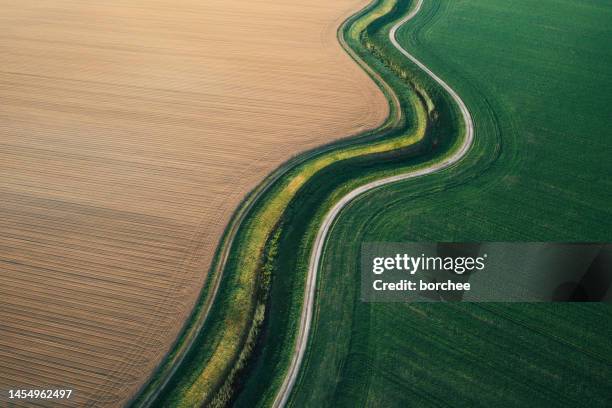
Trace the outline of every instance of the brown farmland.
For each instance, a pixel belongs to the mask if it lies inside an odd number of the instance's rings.
[[[75,0],[0,0],[0,255],[0,406],[8,388],[74,388],[69,406],[121,406],[133,396],[165,355],[197,298],[223,227],[243,196],[284,160],[304,150],[378,124],[387,116],[387,103],[370,79],[343,52],[336,39],[336,28],[349,13],[364,5],[364,0],[199,0],[195,1],[133,0],[99,2]]]

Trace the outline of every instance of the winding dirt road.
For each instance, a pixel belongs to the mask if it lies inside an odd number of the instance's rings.
[[[373,189],[399,181],[411,179],[440,171],[458,162],[465,156],[473,142],[474,130],[472,117],[466,105],[456,92],[444,81],[413,56],[398,43],[396,36],[398,30],[402,25],[410,20],[420,11],[424,0],[418,0],[412,11],[394,25],[389,33],[389,38],[392,44],[405,56],[438,83],[449,94],[459,107],[465,124],[465,137],[461,146],[451,155],[443,161],[435,163],[428,167],[371,182],[352,191],[346,195],[327,213],[317,234],[313,250],[310,259],[303,306],[301,315],[298,335],[292,360],[286,376],[273,404],[275,408],[284,407],[288,400],[299,373],[300,368],[304,357],[312,321],[317,275],[327,236],[331,227],[344,207],[358,196]]]

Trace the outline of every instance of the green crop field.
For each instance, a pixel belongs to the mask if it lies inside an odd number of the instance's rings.
[[[362,241],[610,241],[612,237],[612,134],[609,127],[612,116],[612,47],[612,3],[603,1],[580,1],[426,0],[420,14],[399,31],[399,41],[459,92],[474,116],[477,140],[468,158],[457,168],[421,179],[385,187],[358,199],[343,212],[330,235],[319,279],[314,323],[307,355],[291,401],[296,406],[610,406],[612,402],[612,307],[598,304],[367,304],[359,301],[359,252]]]

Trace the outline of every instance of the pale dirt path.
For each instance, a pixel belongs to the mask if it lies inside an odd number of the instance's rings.
[[[352,191],[346,195],[327,213],[317,234],[310,260],[304,298],[304,305],[301,313],[299,330],[292,360],[286,376],[273,404],[274,408],[285,407],[297,378],[305,353],[312,321],[314,305],[317,275],[327,236],[332,225],[344,207],[357,197],[366,192],[385,185],[434,173],[455,164],[464,157],[472,144],[474,131],[472,118],[466,105],[456,92],[444,81],[413,56],[399,44],[396,38],[396,33],[402,25],[410,20],[420,11],[423,0],[419,0],[411,12],[393,26],[389,33],[389,38],[392,44],[405,56],[425,72],[449,93],[460,109],[466,128],[466,133],[463,143],[458,150],[445,160],[425,168],[371,182]]]

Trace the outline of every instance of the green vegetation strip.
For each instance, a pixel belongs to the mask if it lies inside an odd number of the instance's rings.
[[[276,324],[275,318],[280,317],[283,338],[275,347],[285,346],[291,343],[295,334],[292,325],[300,304],[305,267],[301,264],[286,270],[284,258],[306,253],[312,242],[312,233],[325,210],[337,199],[360,184],[413,167],[423,166],[426,162],[447,155],[457,145],[458,125],[448,126],[451,122],[456,123],[457,114],[445,98],[428,79],[396,53],[392,54],[380,28],[369,29],[402,6],[406,7],[408,2],[379,1],[352,18],[341,29],[342,42],[352,49],[351,55],[358,60],[366,59],[371,68],[367,70],[380,85],[390,102],[391,114],[388,121],[379,129],[308,153],[281,168],[246,200],[238,214],[241,222],[232,224],[226,237],[216,257],[215,266],[222,265],[222,270],[214,269],[210,283],[205,287],[201,301],[178,344],[177,351],[171,355],[134,405],[191,406],[202,404],[223,405],[236,395],[237,390],[248,392],[248,384],[242,379],[264,360],[270,357],[259,348],[262,337],[270,338],[270,328]],[[282,375],[288,356],[286,351],[272,355],[272,368],[256,383],[259,389],[268,381],[269,389],[261,395],[268,399]],[[287,289],[287,280],[296,286],[288,292],[289,309],[278,304],[278,293]],[[311,208],[303,223],[296,221],[296,209]],[[296,233],[307,224],[310,229],[297,238]],[[272,275],[271,285],[267,284],[267,275]],[[316,187],[325,179],[325,188]],[[394,95],[389,88],[402,91]],[[216,291],[215,282],[220,282]]]

